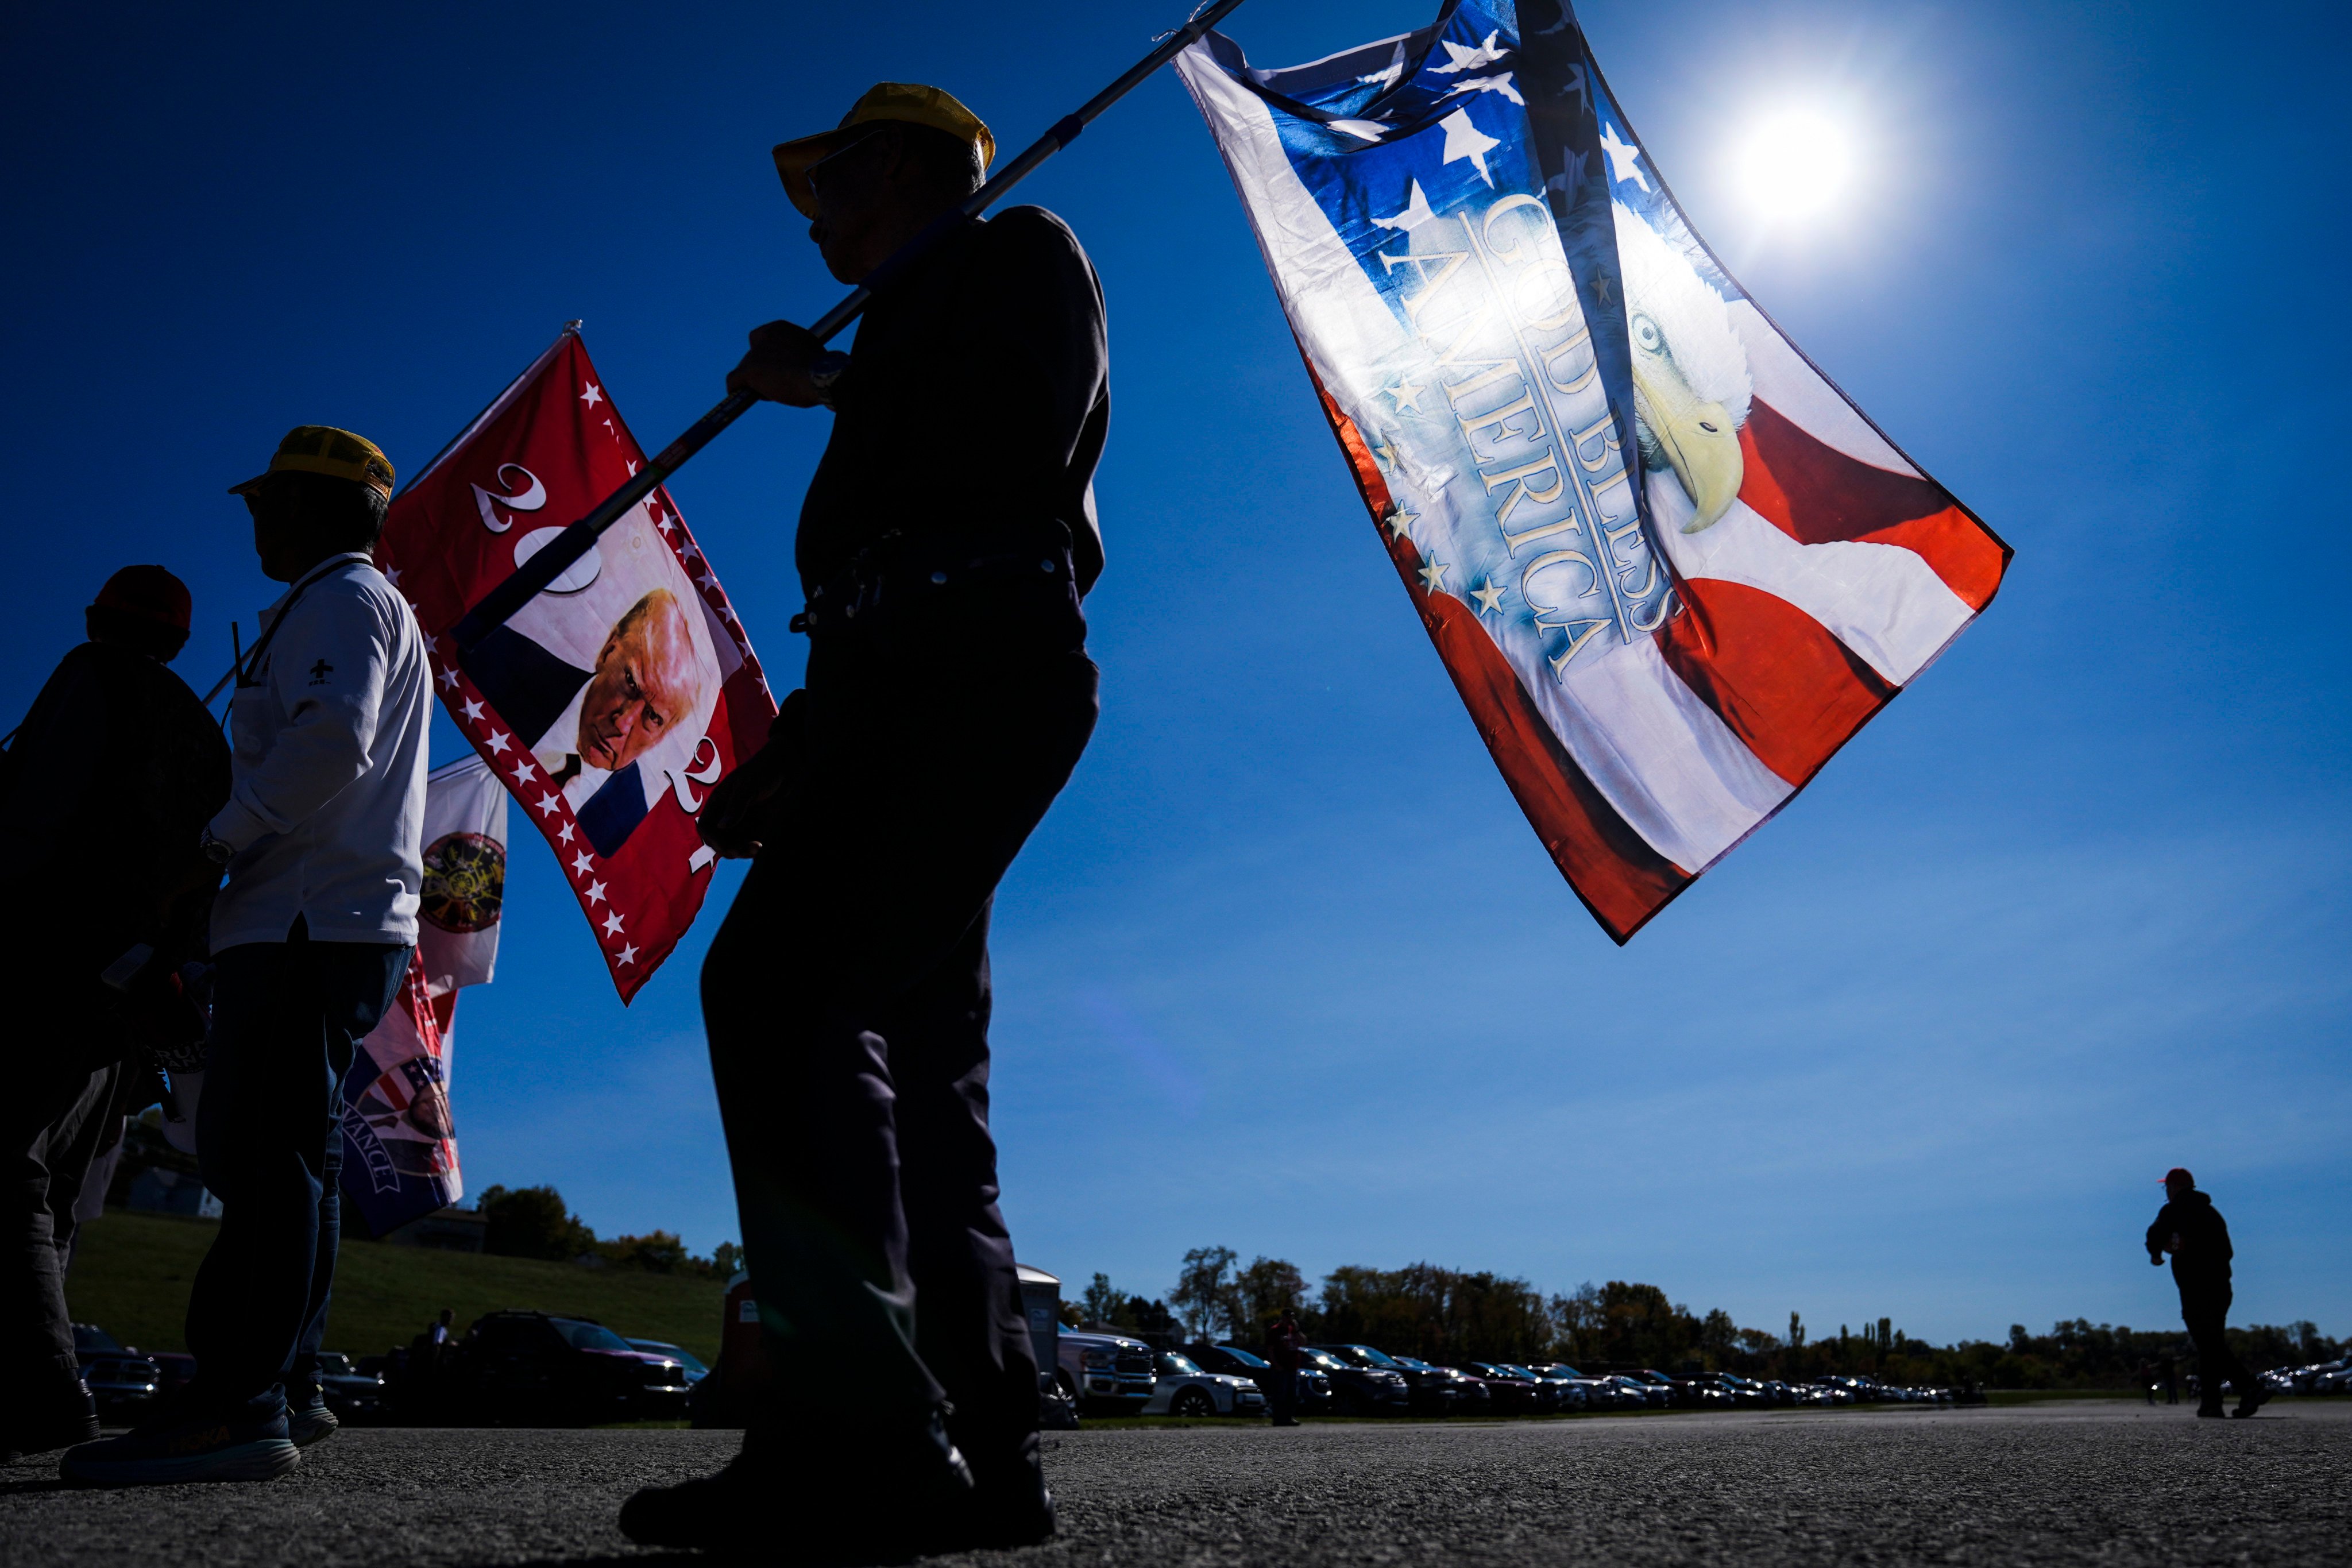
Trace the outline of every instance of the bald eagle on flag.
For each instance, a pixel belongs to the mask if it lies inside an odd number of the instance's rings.
[[[1554,861],[1604,929],[1620,943],[1782,806],[1866,721],[1924,670],[1992,599],[2011,557],[2008,546],[1895,447],[1764,315],[1691,228],[1622,113],[1562,0],[1451,0],[1430,26],[1287,69],[1254,68],[1233,40],[1211,32],[1175,62],[1232,174],[1323,406],[1381,540],[1491,753]]]

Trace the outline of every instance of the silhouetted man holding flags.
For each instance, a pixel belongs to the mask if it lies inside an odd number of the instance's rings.
[[[2254,1376],[2229,1349],[2224,1324],[2232,1296],[2231,1271],[2232,1248],[2225,1221],[2187,1169],[2175,1167],[2163,1178],[2168,1199],[2147,1231],[2146,1243],[2152,1266],[2160,1265],[2169,1251],[2185,1322],[2199,1354],[2200,1416],[2217,1417],[2223,1415],[2222,1384],[2231,1382],[2242,1396],[2235,1415],[2248,1416],[2269,1397]]]
[[[1023,1544],[1052,1534],[1053,1508],[1037,1460],[1038,1381],[998,1194],[988,1116],[989,917],[995,885],[1073,769],[1096,721],[1097,684],[1079,605],[1103,564],[1090,489],[1108,423],[1104,309],[1092,267],[1067,227],[1040,208],[1018,207],[970,226],[874,300],[846,355],[789,322],[760,327],[728,385],[795,406],[828,405],[835,424],[801,512],[796,549],[812,643],[805,689],[787,697],[767,745],[717,790],[698,820],[721,853],[757,857],[702,972],[706,1021],[754,1290],[775,1376],[760,1398],[740,1456],[719,1477],[635,1495],[621,1527],[647,1544],[865,1552]],[[835,278],[854,284],[978,186],[994,146],[989,130],[936,88],[884,83],[865,94],[835,130],[777,147],[778,172]]]

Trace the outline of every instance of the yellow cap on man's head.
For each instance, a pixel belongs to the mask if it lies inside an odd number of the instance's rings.
[[[327,475],[356,482],[389,497],[394,489],[394,469],[382,450],[372,442],[350,431],[325,426],[298,426],[282,439],[265,473],[230,488],[231,494],[247,494],[274,474],[291,471]]]
[[[781,143],[772,150],[772,157],[790,199],[803,215],[814,217],[817,209],[806,174],[809,168],[853,141],[856,128],[878,122],[911,123],[940,131],[975,147],[983,177],[996,148],[990,128],[950,94],[929,85],[881,82],[861,96],[835,129]]]

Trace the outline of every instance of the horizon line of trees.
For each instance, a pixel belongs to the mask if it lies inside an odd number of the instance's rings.
[[[740,1248],[733,1242],[720,1242],[709,1258],[693,1256],[678,1236],[658,1229],[643,1236],[625,1235],[604,1240],[572,1210],[553,1185],[541,1185],[514,1189],[493,1184],[479,1194],[475,1205],[486,1219],[485,1251],[491,1255],[569,1262],[655,1274],[729,1279],[740,1265]]]
[[[2138,1386],[2145,1367],[2193,1363],[2194,1352],[2182,1325],[2151,1331],[2074,1319],[2039,1335],[2013,1323],[2006,1339],[1935,1345],[1904,1333],[1886,1317],[1816,1337],[1793,1310],[1784,1334],[1739,1325],[1721,1308],[1696,1314],[1654,1284],[1614,1280],[1548,1296],[1522,1279],[1419,1263],[1391,1270],[1348,1265],[1331,1270],[1314,1292],[1296,1264],[1261,1255],[1244,1266],[1232,1248],[1220,1246],[1188,1250],[1174,1287],[1159,1299],[1122,1290],[1098,1272],[1064,1316],[1162,1342],[1215,1340],[1255,1347],[1285,1306],[1295,1311],[1311,1341],[1363,1343],[1434,1362],[1563,1362],[1584,1368],[1649,1366],[1674,1373],[1716,1371],[1794,1382],[1827,1375],[1865,1375],[1894,1384],[2063,1390]],[[2335,1359],[2352,1348],[2305,1321],[2230,1330],[2232,1349],[2257,1370]]]

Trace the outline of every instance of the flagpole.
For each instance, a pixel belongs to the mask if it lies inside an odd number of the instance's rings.
[[[1243,0],[1211,0],[1126,73],[1063,120],[955,207],[945,213],[885,261],[846,297],[808,328],[820,343],[831,339],[857,318],[875,296],[988,207],[1052,155],[1070,144],[1090,122],[1238,6]],[[470,650],[596,545],[595,540],[759,400],[751,393],[737,392],[717,404],[623,485],[496,585],[457,623],[452,632],[460,653]]]

